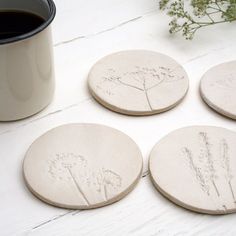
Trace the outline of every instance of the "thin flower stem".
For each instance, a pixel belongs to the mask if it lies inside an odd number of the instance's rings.
[[[190,0],[190,8],[185,8],[185,0],[160,0],[160,9],[167,10],[168,14],[172,19],[170,23],[170,33],[175,33],[182,32],[182,35],[187,39],[192,39],[197,30],[201,28],[224,23],[228,22],[236,21],[236,3],[231,0],[225,0],[221,1],[217,0],[206,1],[202,1]],[[202,19],[210,20],[208,21],[202,21]]]
[[[80,186],[76,180],[70,168],[68,167],[67,169],[70,175],[72,180],[76,187],[78,191],[82,196],[84,200],[87,204],[89,207],[90,204],[85,194],[82,190]]]

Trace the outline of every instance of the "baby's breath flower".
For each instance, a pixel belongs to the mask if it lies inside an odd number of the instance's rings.
[[[187,39],[192,39],[196,31],[201,28],[212,25],[222,23],[236,21],[236,0],[160,0],[159,5],[161,10],[167,10],[168,15],[173,18],[169,24],[170,26],[170,33],[176,33],[181,31],[183,36]]]

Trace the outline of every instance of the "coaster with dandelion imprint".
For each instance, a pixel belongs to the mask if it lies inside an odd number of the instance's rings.
[[[157,189],[170,200],[179,205],[190,210],[203,213],[214,214],[224,214],[236,212],[236,133],[223,128],[207,126],[194,126],[180,129],[169,134],[156,144],[150,155],[149,166],[152,181]]]
[[[231,118],[236,120],[236,69],[235,71],[236,65],[236,61],[232,61],[230,62],[224,63],[216,66],[212,68],[207,72],[206,72],[201,81],[200,88],[201,95],[204,101],[213,109],[219,113],[223,115]]]
[[[37,197],[46,202],[55,206],[73,209],[89,209],[104,206],[116,202],[125,196],[134,188],[141,176],[142,170],[142,156],[140,150],[131,138],[119,131],[105,126],[92,124],[68,124],[56,128],[49,131],[37,139],[30,147],[26,154],[23,165],[24,178],[28,187]]]
[[[129,51],[122,51],[107,56],[103,58],[94,65],[91,70],[88,77],[88,84],[90,92],[99,103],[112,110],[117,112],[129,115],[149,115],[166,111],[179,104],[186,94],[188,89],[188,78],[186,73],[182,67],[173,59],[165,55],[156,52],[141,50],[131,50]]]

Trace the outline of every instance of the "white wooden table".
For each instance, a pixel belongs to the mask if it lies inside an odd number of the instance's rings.
[[[105,235],[143,235],[147,236],[162,235],[213,235],[236,236],[236,214],[217,217],[192,213],[177,206],[167,200],[158,193],[151,184],[147,170],[147,164],[149,152],[155,143],[172,130],[189,125],[216,125],[236,130],[236,123],[215,113],[204,104],[200,98],[198,91],[199,80],[204,72],[212,66],[225,61],[236,59],[236,46],[235,41],[236,35],[235,24],[220,25],[200,31],[193,41],[186,41],[180,36],[173,37],[168,34],[168,17],[158,10],[158,0],[56,0],[57,8],[57,16],[53,24],[56,76],[57,86],[54,101],[46,110],[30,118],[21,121],[8,123],[0,123],[0,156],[1,160],[0,171],[0,236],[7,236],[29,235],[72,236],[92,235],[96,236]],[[135,190],[125,198],[116,204],[94,210],[84,211],[75,211],[57,208],[53,207],[42,202],[33,196],[25,186],[22,176],[22,161],[27,148],[35,139],[46,131],[56,126],[70,122],[80,122],[101,123],[121,130],[133,138],[141,148],[144,159],[144,172],[143,177]],[[101,57],[109,53],[126,49],[149,49],[170,55],[182,64],[190,76],[190,90],[185,100],[176,108],[163,114],[147,117],[131,117],[117,114],[104,108],[93,100],[87,90],[86,77],[91,66]]]

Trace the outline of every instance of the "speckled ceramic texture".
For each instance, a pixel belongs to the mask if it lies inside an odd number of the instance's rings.
[[[162,194],[175,203],[190,210],[203,213],[214,214],[224,214],[236,212],[236,180],[235,176],[236,170],[236,133],[226,129],[217,127],[199,126],[193,126],[180,129],[169,134],[156,144],[151,153],[149,163],[151,178],[155,186]]]
[[[236,61],[233,61],[225,63],[216,66],[207,71],[203,77],[201,81],[200,88],[201,95],[204,101],[212,108],[219,113],[232,119],[236,119]]]
[[[27,185],[34,195],[42,200],[50,204],[60,207],[75,209],[89,209],[104,206],[115,202],[121,199],[131,191],[137,183],[141,176],[142,170],[142,156],[140,151],[136,144],[126,135],[115,129],[100,125],[92,124],[68,124],[51,130],[37,139],[30,147],[26,154],[23,166],[24,177]]]
[[[131,50],[129,51],[122,51],[107,56],[103,58],[94,65],[91,70],[88,77],[88,85],[91,93],[97,101],[106,107],[116,112],[117,112],[129,115],[149,115],[166,111],[177,105],[184,97],[188,90],[188,76],[182,67],[173,59],[165,55],[156,52],[141,50]]]

